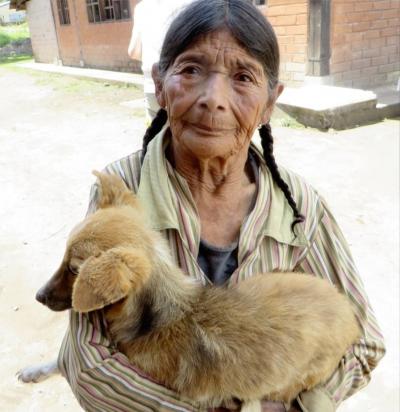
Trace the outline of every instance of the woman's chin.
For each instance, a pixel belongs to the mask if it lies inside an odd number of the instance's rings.
[[[182,146],[195,157],[199,159],[217,158],[227,158],[238,152],[235,137],[231,134],[228,135],[220,133],[199,134],[197,133],[183,133],[178,144]]]
[[[210,137],[206,142],[201,142],[199,138],[195,143],[196,144],[187,145],[187,148],[194,157],[200,160],[205,160],[215,158],[227,158],[231,156],[233,151],[230,147],[222,142],[218,141],[210,142],[210,140],[218,140],[214,137]]]

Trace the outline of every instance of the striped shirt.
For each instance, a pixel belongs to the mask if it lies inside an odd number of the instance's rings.
[[[363,338],[346,352],[336,370],[328,381],[310,391],[301,393],[297,400],[304,412],[332,412],[345,399],[369,383],[371,372],[385,353],[382,336],[345,240],[326,204],[316,191],[295,174],[281,168],[282,177],[287,183],[301,212],[305,217],[305,221],[295,226],[296,236],[291,231],[293,214],[283,194],[273,181],[261,154],[253,144],[250,149],[254,152],[259,164],[259,185],[254,207],[243,223],[240,231],[238,249],[238,266],[228,281],[232,285],[260,272],[285,271],[295,271],[311,273],[336,285],[351,301],[363,332]],[[127,358],[114,347],[107,333],[101,312],[82,314],[71,311],[69,327],[61,348],[58,361],[60,369],[68,381],[81,406],[88,411],[144,411],[200,411],[195,403],[158,384],[129,362]],[[184,272],[205,284],[209,281],[197,263],[200,240],[200,223],[195,203],[185,179],[176,172],[165,157],[165,150],[169,140],[167,133],[161,132],[150,144],[143,165],[140,164],[140,151],[106,166],[106,172],[120,175],[131,190],[137,193],[145,207],[153,228],[161,232],[168,241],[174,259]],[[89,214],[96,209],[97,188],[94,184],[91,193]]]

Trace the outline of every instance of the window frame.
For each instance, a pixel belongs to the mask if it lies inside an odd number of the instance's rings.
[[[89,24],[94,24],[115,22],[126,21],[131,19],[131,13],[130,4],[129,0],[86,0],[86,6],[87,16]],[[127,14],[123,15],[123,10],[127,10]],[[126,9],[123,8],[124,4],[126,5]]]
[[[71,23],[71,21],[69,11],[69,7],[68,0],[57,0],[57,7],[59,22],[59,24],[63,26],[72,24]]]

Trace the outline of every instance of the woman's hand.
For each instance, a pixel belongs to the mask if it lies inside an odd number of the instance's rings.
[[[263,401],[262,404],[262,412],[301,412],[301,410],[297,407],[293,405],[292,405],[288,411],[286,409],[283,403],[279,402]]]
[[[291,406],[289,410],[287,411],[290,412],[301,412],[301,409],[297,406]]]
[[[209,409],[208,412],[229,412],[234,411],[239,412],[239,409],[229,409],[222,407],[218,407],[220,408]]]
[[[266,401],[262,401],[262,412],[286,412],[286,410],[284,404],[280,402]],[[234,411],[238,412],[240,411],[240,407],[235,409],[221,407],[219,408],[209,410],[209,412],[232,412]],[[290,411],[288,412],[297,412],[297,409],[290,409]]]
[[[281,402],[266,401],[262,401],[262,412],[286,412],[286,409],[283,403]]]

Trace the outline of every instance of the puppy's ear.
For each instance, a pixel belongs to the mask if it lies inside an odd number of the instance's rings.
[[[130,293],[135,291],[139,291],[149,278],[151,270],[151,266],[150,261],[142,251],[126,247],[116,247],[100,254],[98,257],[89,257],[81,267],[78,275],[73,287],[72,298],[72,307],[75,311],[84,312],[100,309],[125,297]]]
[[[99,190],[98,193],[98,200],[97,204],[98,208],[106,208],[112,206],[130,205],[134,207],[140,208],[137,198],[133,192],[128,189],[124,182],[119,176],[112,174],[107,174],[96,171],[91,172],[98,178],[98,182],[97,182]]]

